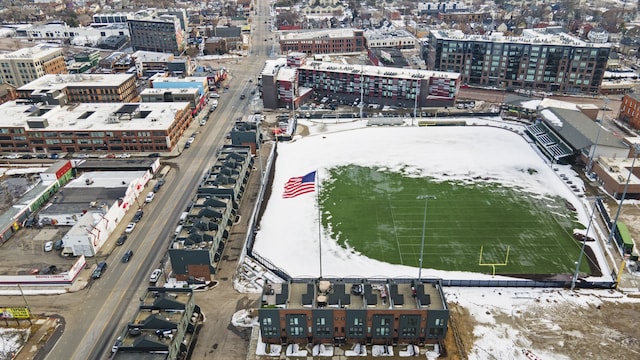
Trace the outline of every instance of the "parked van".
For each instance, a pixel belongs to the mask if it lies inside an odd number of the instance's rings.
[[[182,225],[178,225],[175,230],[175,236],[178,236],[180,233],[183,227]]]
[[[185,222],[188,216],[189,212],[183,212],[180,217],[179,222],[180,225],[183,225]]]

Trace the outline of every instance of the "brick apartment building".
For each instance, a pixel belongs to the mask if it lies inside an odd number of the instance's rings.
[[[292,32],[284,33],[280,39],[280,45],[281,53],[285,54],[289,52],[301,52],[308,55],[317,54],[353,53],[363,51],[365,42],[364,39],[363,31],[358,29],[331,29],[329,30],[324,30],[305,32]]]

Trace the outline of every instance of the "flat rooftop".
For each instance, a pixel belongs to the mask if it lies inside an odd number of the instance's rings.
[[[600,48],[608,48],[612,45],[608,43],[597,43],[587,42],[565,32],[557,31],[557,28],[541,28],[539,29],[527,29],[523,30],[522,36],[506,36],[503,32],[494,31],[484,35],[466,34],[460,30],[436,30],[431,33],[436,39],[459,40],[510,43],[552,44],[556,45],[585,46]]]
[[[283,283],[269,283],[264,286],[262,301],[262,306],[274,306],[287,309],[320,308],[378,309],[401,309],[405,310],[420,309],[442,310],[446,308],[440,286],[435,282],[425,281],[421,282],[415,279],[394,279],[382,280],[360,279],[326,279],[296,279]]]
[[[131,74],[47,74],[29,83],[18,88],[18,91],[34,91],[39,90],[43,91],[50,90],[58,90],[66,88],[80,87],[84,88],[91,87],[117,87],[136,75]]]
[[[175,119],[175,114],[179,111],[190,110],[190,102],[125,103],[83,103],[65,106],[39,106],[21,102],[11,101],[0,105],[0,128],[7,127],[22,127],[29,131],[80,131],[85,130],[94,132],[101,131],[116,131],[137,130],[142,131],[165,130],[171,126]],[[42,122],[42,127],[32,128],[27,121],[37,121]]]
[[[348,72],[353,73],[363,73],[367,76],[376,76],[394,78],[412,79],[444,78],[454,80],[459,78],[460,74],[458,73],[427,70],[386,67],[367,65],[362,65],[348,64],[329,62],[311,61],[304,65],[300,66],[301,69],[342,73]]]
[[[0,60],[11,59],[31,59],[48,55],[53,54],[57,52],[62,51],[62,48],[55,46],[47,44],[40,44],[30,48],[23,48],[7,54],[0,54]]]
[[[341,28],[339,29],[318,30],[312,31],[296,31],[286,32],[281,35],[280,41],[292,41],[306,39],[315,39],[322,40],[320,39],[341,38],[349,38],[354,36],[355,29],[345,29]]]
[[[161,95],[167,93],[176,93],[189,94],[189,93],[194,95],[199,93],[199,90],[196,88],[146,88],[139,94],[142,96],[157,95]]]

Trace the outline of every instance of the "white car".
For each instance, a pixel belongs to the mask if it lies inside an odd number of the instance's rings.
[[[13,153],[8,155],[7,154],[6,159],[16,159],[20,158],[20,155],[15,153]]]
[[[132,233],[136,226],[136,223],[134,222],[132,222],[128,224],[125,230],[125,233]]]
[[[200,126],[202,126],[206,125],[207,121],[206,119],[202,119],[201,121],[200,119]]]
[[[155,193],[153,192],[149,192],[151,193],[148,193],[145,199],[145,202],[148,203],[152,202],[155,196]]]
[[[122,153],[124,154],[118,154],[114,157],[119,158],[130,158],[131,156],[131,155],[127,153]]]
[[[48,241],[44,243],[44,250],[45,252],[49,252],[53,250],[53,241]]]
[[[162,270],[160,269],[154,269],[150,276],[150,283],[152,283],[154,284],[159,280],[162,273]]]
[[[210,98],[220,98],[220,95],[217,93],[214,92],[209,94]]]

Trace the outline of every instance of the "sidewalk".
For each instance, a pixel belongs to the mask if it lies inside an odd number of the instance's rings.
[[[32,332],[27,341],[18,352],[14,359],[19,360],[43,360],[59,339],[64,331],[65,326],[65,322],[64,318],[57,316],[49,316],[32,319],[33,324],[31,328]]]

